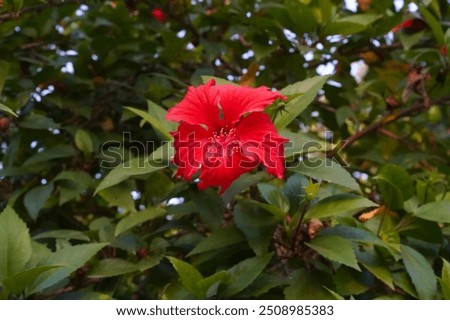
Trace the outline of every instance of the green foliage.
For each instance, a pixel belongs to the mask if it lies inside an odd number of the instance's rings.
[[[316,237],[306,245],[311,248],[327,259],[346,265],[360,271],[356,258],[351,245],[350,241],[343,238],[336,236],[330,235],[328,236],[324,236]]]
[[[280,115],[276,118],[275,123],[276,127],[280,130],[284,129],[293,120],[306,109],[309,104],[313,101],[318,92],[323,86],[329,77],[327,76],[318,76],[289,85],[282,90],[281,92],[289,98],[289,101]]]
[[[27,228],[23,221],[19,218],[11,208],[7,207],[0,216],[0,238],[1,248],[0,255],[1,259],[0,278],[0,282],[6,279],[10,276],[22,271],[32,254],[31,241]]]
[[[17,0],[0,4],[0,148],[0,299],[244,299],[450,299],[450,165],[449,161],[450,45],[449,10],[447,0],[418,2],[418,12],[410,12],[412,6],[395,7],[392,1],[361,1],[354,13],[342,1],[134,1],[66,1]],[[222,195],[214,188],[199,191],[196,178],[186,182],[175,176],[173,136],[178,124],[165,120],[167,110],[179,102],[190,85],[198,86],[212,78],[219,84],[266,86],[280,91],[289,100],[276,102],[265,110],[289,144],[285,144],[286,168],[283,179],[276,179],[260,167],[239,177]],[[411,15],[420,20],[421,28],[395,28]],[[167,19],[162,22],[152,16],[152,9],[161,9]]]
[[[342,193],[334,196],[327,197],[315,204],[311,209],[307,211],[306,216],[308,218],[321,218],[338,215],[347,214],[353,214],[361,209],[376,206],[376,204],[366,198],[357,195],[346,193]]]
[[[292,171],[299,173],[317,180],[322,180],[330,182],[347,188],[352,191],[360,192],[360,188],[358,184],[348,171],[335,162],[330,159],[322,158],[313,158],[315,159],[310,159],[306,162],[301,163],[293,168],[292,167]]]
[[[436,278],[432,269],[427,260],[418,252],[410,247],[402,245],[401,247],[402,257],[406,269],[416,289],[419,298],[424,299],[432,299],[436,292]]]

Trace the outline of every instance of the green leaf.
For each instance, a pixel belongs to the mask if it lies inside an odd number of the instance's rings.
[[[203,292],[205,292],[206,298],[209,296],[215,295],[217,293],[218,285],[222,282],[227,278],[227,272],[222,270],[206,278],[199,281],[198,285]],[[215,286],[215,292],[210,292],[210,289]]]
[[[165,116],[167,111],[155,103],[149,100],[147,101],[148,107],[148,112],[138,109],[130,107],[126,107],[124,108],[136,114],[146,121],[151,124],[156,131],[165,141],[169,141],[174,140],[170,132],[176,129],[176,124],[173,122],[165,120]]]
[[[295,155],[299,155],[313,150],[316,151],[325,151],[327,148],[327,142],[322,140],[311,134],[300,132],[293,132],[287,129],[285,129],[280,132],[280,135],[290,140],[284,146],[285,158],[289,158]]]
[[[53,120],[53,119],[46,116],[39,114],[33,113],[28,116],[22,120],[20,121],[19,126],[22,128],[41,130],[55,129],[60,128],[60,125]]]
[[[425,204],[419,207],[413,214],[415,216],[426,220],[438,222],[443,223],[450,223],[450,201],[446,200],[438,201]]]
[[[144,193],[148,195],[152,199],[152,203],[158,203],[164,200],[174,190],[176,185],[174,180],[165,172],[161,170],[151,173],[145,183]]]
[[[414,188],[411,177],[409,175],[402,167],[397,166],[393,164],[387,164],[383,166],[379,173],[374,179],[376,180],[384,201],[387,207],[391,209],[399,209],[403,208],[403,203],[414,195]]]
[[[398,35],[400,41],[403,46],[404,50],[408,51],[409,50],[414,46],[420,42],[423,38],[426,32],[425,30],[416,33],[410,34],[400,32]]]
[[[266,183],[258,183],[257,186],[259,191],[264,199],[270,204],[276,207],[281,209],[282,211],[287,212],[289,211],[289,201],[285,194],[283,192],[281,188],[272,184]]]
[[[276,276],[269,274],[265,273],[261,273],[251,284],[237,295],[237,299],[238,298],[258,297],[266,293],[270,290],[277,287],[284,286],[286,283],[286,279],[281,276]]]
[[[305,244],[314,250],[324,257],[328,259],[345,265],[360,271],[360,269],[357,263],[356,257],[354,252],[350,241],[341,237],[332,235],[326,236],[317,236],[310,242]]]
[[[66,158],[74,156],[76,153],[75,149],[68,145],[57,144],[52,147],[41,152],[35,154],[26,160],[23,164],[23,166],[28,166],[34,164],[45,162],[52,160]]]
[[[326,287],[323,288],[325,289],[333,296],[335,300],[344,300],[346,299],[339,294]]]
[[[314,32],[317,24],[314,15],[314,7],[306,5],[306,1],[302,2],[295,0],[288,0],[283,2],[284,6],[281,8],[285,9],[291,20],[295,25],[295,30],[297,34],[301,34],[310,32]],[[263,6],[266,2],[260,4]]]
[[[9,72],[9,64],[8,62],[4,60],[0,60],[0,94],[2,93],[5,81],[7,76]],[[0,110],[5,111],[7,111],[2,109],[1,107],[4,106],[0,104],[0,109]]]
[[[24,291],[26,287],[31,286],[37,279],[40,275],[47,271],[54,269],[61,268],[58,266],[39,266],[34,268],[23,271],[15,274],[7,278],[3,282],[4,287],[12,293],[19,294]]]
[[[169,163],[169,162],[173,157],[175,153],[175,149],[174,148],[173,143],[165,143],[152,152],[150,156],[149,157],[149,162],[154,162],[162,167],[167,167]]]
[[[31,257],[32,252],[30,235],[26,225],[18,216],[11,207],[8,206],[0,215],[0,282],[1,282],[12,275],[20,273]]]
[[[446,46],[449,47],[450,47],[450,28],[448,28],[445,34],[445,38],[444,38]]]
[[[441,47],[444,43],[445,36],[440,23],[426,8],[426,7],[422,5],[418,5],[419,9],[420,12],[423,16],[428,25],[431,29],[438,43]]]
[[[75,183],[75,184],[79,190],[84,191],[91,185],[93,180],[92,178],[87,172],[83,171],[61,171],[52,181],[68,180]]]
[[[99,194],[103,199],[107,201],[109,205],[114,206],[120,207],[124,209],[128,212],[136,212],[135,203],[131,195],[134,188],[134,181],[123,181],[125,182],[113,186],[107,189],[100,191]]]
[[[336,297],[326,289],[322,284],[323,280],[320,276],[316,275],[313,271],[304,269],[298,269],[293,272],[289,275],[288,282],[290,284],[284,291],[285,299],[290,300],[332,300]]]
[[[236,206],[233,212],[235,222],[238,228],[244,233],[251,248],[252,248],[256,255],[262,255],[267,253],[274,231],[279,220],[270,213],[265,210],[261,210],[255,203],[247,201],[241,201]]]
[[[141,259],[137,262],[132,262],[128,260],[116,258],[104,259],[95,264],[89,273],[89,277],[96,278],[112,277],[135,272],[143,272],[159,264],[166,251],[166,247],[169,245],[166,241],[156,237],[152,242],[149,249],[150,255]]]
[[[31,246],[32,252],[31,256],[24,269],[30,269],[35,267],[38,266],[52,254],[51,250],[45,245],[37,242],[33,240],[31,240]]]
[[[107,244],[102,243],[97,243],[93,244],[85,244],[66,247],[51,254],[41,265],[54,266],[61,266],[61,268],[49,270],[40,275],[32,286],[27,291],[28,295],[33,293],[40,292],[56,284],[69,276],[73,272],[81,267],[91,258]]]
[[[93,231],[98,231],[99,241],[104,242],[112,242],[115,240],[114,233],[114,227],[109,218],[103,216],[98,218],[91,221],[89,225],[89,229]]]
[[[0,104],[0,111],[1,111],[12,116],[17,117],[18,117],[16,113],[13,110],[1,103]],[[1,93],[1,89],[0,91]]]
[[[333,276],[333,278],[336,288],[337,293],[343,296],[354,295],[358,295],[366,292],[370,287],[364,284],[364,280],[360,272],[355,271],[345,267],[340,267]]]
[[[223,216],[225,208],[223,203],[219,195],[214,190],[210,189],[211,190],[205,190],[202,192],[197,192],[192,194],[192,199],[202,220],[211,230],[215,230],[221,228],[223,220]]]
[[[229,204],[235,197],[237,195],[244,190],[251,186],[268,177],[267,173],[264,171],[260,171],[254,174],[248,173],[244,174],[237,178],[223,194],[222,196],[222,200],[225,205]]]
[[[63,171],[53,179],[53,182],[58,182],[59,196],[59,206],[69,201],[77,198],[86,191],[93,186],[93,180],[90,175],[83,171]]]
[[[397,223],[394,218],[390,216],[386,213],[384,213],[385,217],[376,217],[379,219],[371,219],[376,222],[376,227],[382,240],[387,244],[391,254],[392,254],[397,261],[400,257],[400,236],[396,227]]]
[[[216,230],[208,237],[202,240],[187,256],[198,254],[205,252],[222,248],[243,242],[245,238],[241,231],[240,231],[234,226],[230,226],[225,228]]]
[[[318,234],[321,235],[333,235],[342,237],[346,239],[363,243],[367,244],[371,244],[379,246],[384,247],[386,246],[383,241],[374,234],[369,231],[363,229],[341,225],[337,225],[337,226],[325,229]]]
[[[359,262],[370,272],[376,277],[389,287],[391,290],[395,290],[392,276],[388,268],[383,260],[378,254],[374,248],[366,246],[360,250],[357,250],[356,255]]]
[[[78,188],[62,185],[60,185],[58,189],[59,189],[59,205],[61,206],[66,203],[72,200],[77,199],[79,198],[80,194],[79,190],[76,189]],[[67,183],[70,184],[72,183]]]
[[[360,210],[365,208],[379,206],[373,202],[366,198],[353,194],[348,194],[344,193],[344,194],[333,195],[322,200],[317,203],[306,212],[305,218],[321,218],[338,215],[346,213],[354,213]]]
[[[203,299],[205,294],[199,284],[203,279],[203,278],[199,271],[195,267],[188,263],[178,259],[174,257],[167,257],[177,272],[179,276],[184,287],[192,294],[198,299]]]
[[[328,79],[330,76],[316,76],[287,86],[280,92],[290,98],[289,103],[286,103],[284,111],[279,114],[275,120],[275,125],[278,130],[282,130],[304,111],[309,104],[313,101],[319,91]]]
[[[240,292],[253,282],[265,268],[271,259],[272,255],[270,253],[265,255],[259,256],[247,259],[242,261],[228,270],[227,271],[228,277],[226,280],[225,287],[221,294],[226,297],[230,297]]]
[[[36,240],[41,239],[53,238],[71,240],[90,241],[90,239],[87,235],[80,231],[76,230],[62,229],[58,229],[60,230],[54,230],[40,233],[32,237]]]
[[[101,260],[95,264],[89,273],[89,277],[94,278],[101,278],[112,277],[120,275],[132,273],[138,271],[138,264],[134,263],[127,260],[116,258],[112,258],[106,259]]]
[[[396,186],[389,181],[388,181],[383,178],[375,178],[377,183],[378,189],[382,195],[384,204],[389,208],[393,210],[402,209],[404,204],[404,200],[402,191]]]
[[[433,299],[436,294],[437,285],[436,284],[436,278],[433,270],[429,262],[418,252],[414,249],[404,245],[400,245],[402,257],[406,270],[410,277],[417,291],[419,298],[428,300]]]
[[[450,300],[450,264],[447,260],[443,259],[442,258],[443,264],[441,275],[441,277],[439,280],[442,291],[443,298],[447,300]]]
[[[101,191],[107,189],[120,183],[126,180],[131,177],[140,176],[148,174],[156,171],[166,167],[166,164],[155,161],[159,159],[152,159],[146,158],[142,159],[138,158],[134,158],[126,163],[122,164],[110,171],[104,179],[100,183],[96,189],[94,195]]]
[[[309,162],[300,162],[294,167],[288,169],[292,171],[303,174],[314,179],[324,180],[344,187],[352,191],[361,192],[360,188],[356,180],[352,177],[350,173],[337,163],[330,159],[322,158],[317,158],[306,160]]]
[[[284,190],[285,195],[286,195],[290,202],[290,213],[295,213],[299,211],[300,205],[304,202],[305,196],[305,188],[310,184],[310,180],[304,176],[300,174],[294,174],[289,177],[285,183]]]
[[[418,203],[422,204],[430,202],[434,202],[436,200],[436,196],[432,186],[431,186],[429,182],[426,182],[422,180],[417,180],[415,184],[416,196]],[[412,197],[410,200],[413,199]]]
[[[158,265],[160,262],[163,256],[163,254],[158,254],[152,256],[146,257],[138,262],[137,265],[137,270],[140,272],[142,272],[153,267]]]
[[[371,14],[354,14],[347,17],[341,18],[334,21],[327,25],[325,29],[325,34],[328,35],[348,35],[356,33],[363,31],[373,23],[381,17],[379,15]]]
[[[405,215],[396,227],[397,231],[403,236],[411,237],[417,239],[428,242],[438,244],[442,244],[443,238],[442,230],[438,223],[433,221],[429,221],[409,215]]]
[[[36,220],[40,211],[44,206],[47,201],[51,195],[53,191],[54,187],[53,183],[48,183],[47,185],[35,187],[27,192],[24,197],[24,204],[30,216],[34,220]]]
[[[286,212],[278,207],[268,204],[260,202],[253,200],[243,200],[246,202],[251,203],[260,208],[272,214],[276,221],[280,221],[285,218],[286,214]]]
[[[408,294],[417,299],[418,299],[418,297],[410,278],[406,272],[395,272],[391,275],[393,276],[394,284],[403,290]]]
[[[148,208],[144,210],[129,214],[129,215],[121,219],[118,223],[116,227],[114,235],[117,236],[130,229],[138,225],[150,220],[162,217],[166,214],[166,210],[162,208],[157,207],[155,208]]]
[[[94,143],[91,136],[90,135],[86,130],[82,129],[77,129],[75,133],[75,144],[78,149],[83,152],[84,155],[86,156],[90,154],[94,151]]]

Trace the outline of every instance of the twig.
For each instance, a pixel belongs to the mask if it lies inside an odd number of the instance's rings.
[[[422,101],[418,101],[410,107],[400,111],[397,113],[391,113],[382,118],[380,121],[373,123],[362,130],[357,132],[344,141],[344,145],[335,147],[332,151],[327,154],[327,158],[333,158],[339,150],[341,151],[349,147],[358,140],[372,132],[376,131],[380,128],[387,124],[395,121],[399,119],[410,115],[418,111],[424,110],[427,108]]]
[[[27,43],[20,46],[20,50],[28,50],[36,48],[41,46],[45,44],[45,42],[43,41],[37,41],[35,42]]]
[[[291,250],[295,252],[296,247],[296,243],[299,237],[300,232],[303,221],[304,218],[306,213],[309,206],[309,201],[307,204],[306,202],[303,208],[298,222],[297,223],[294,233],[291,240]]]
[[[224,61],[223,57],[218,57],[219,60],[224,66],[226,68],[230,71],[234,73],[234,74],[238,76],[242,75],[242,71],[237,67],[233,65],[232,65],[225,60]]]
[[[398,141],[405,144],[405,145],[411,149],[418,149],[418,146],[414,143],[413,142],[408,140],[406,137],[402,137],[388,130],[383,128],[379,128],[378,131],[379,132],[384,135],[388,137]]]
[[[70,4],[80,4],[83,2],[80,0],[67,0],[63,1],[49,1],[46,3],[33,6],[25,7],[15,12],[11,12],[0,14],[0,22],[3,22],[9,19],[15,19],[26,13],[37,12],[41,11],[47,8],[54,7],[58,7]]]

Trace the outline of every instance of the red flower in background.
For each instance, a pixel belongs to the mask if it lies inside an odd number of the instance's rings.
[[[230,85],[221,85],[215,86],[215,81],[211,80],[206,84],[195,88],[189,87],[186,95],[181,102],[169,110],[165,119],[180,122],[178,130],[173,132],[175,152],[174,163],[178,166],[177,175],[189,180],[200,170],[198,187],[202,189],[212,186],[220,186],[222,194],[236,178],[254,168],[260,163],[264,165],[267,172],[279,178],[283,178],[284,168],[284,151],[283,144],[287,139],[279,135],[268,115],[263,112],[265,108],[277,99],[287,100],[281,93],[271,91],[266,87],[253,88]]]
[[[167,18],[164,12],[160,9],[155,8],[155,9],[152,10],[152,16],[157,20],[162,23],[164,23],[167,19]]]
[[[395,26],[390,30],[393,32],[397,32],[401,30],[403,30],[410,34],[412,34],[420,31],[427,27],[427,25],[425,21],[421,19],[417,18],[412,18],[406,20],[399,24]]]

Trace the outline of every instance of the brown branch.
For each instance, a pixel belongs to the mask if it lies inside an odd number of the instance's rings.
[[[21,15],[33,12],[39,12],[45,9],[52,7],[59,7],[64,6],[70,4],[80,4],[83,2],[80,0],[66,0],[64,1],[49,1],[46,3],[33,6],[25,7],[17,11],[0,14],[0,22],[3,22],[10,19],[16,19],[20,17]]]
[[[225,68],[232,72],[237,76],[238,76],[242,75],[242,71],[237,67],[227,62],[223,57],[218,57],[219,60]]]
[[[372,132],[376,131],[381,128],[387,124],[395,121],[399,119],[413,114],[413,113],[427,109],[426,105],[422,101],[418,101],[410,107],[403,110],[393,112],[385,116],[379,121],[373,123],[362,130],[357,132],[344,141],[344,145],[335,147],[332,151],[327,154],[327,158],[333,158],[339,150],[341,151],[349,147],[358,140]]]
[[[35,41],[37,42],[26,43],[20,46],[20,50],[28,50],[40,47],[46,43],[43,41]]]
[[[379,127],[378,132],[386,136],[399,142],[404,144],[411,149],[417,149],[420,147],[414,143],[406,138],[398,135],[384,128],[380,128]]]

